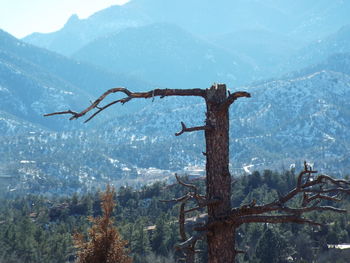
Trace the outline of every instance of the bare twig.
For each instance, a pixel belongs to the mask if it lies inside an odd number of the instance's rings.
[[[229,93],[229,95],[221,104],[219,108],[219,110],[222,110],[229,107],[233,102],[239,98],[244,97],[249,98],[251,97],[250,93],[246,92],[244,92],[238,91],[240,92]]]
[[[180,132],[175,133],[175,136],[179,136],[185,132],[191,132],[203,130],[207,130],[212,129],[212,127],[208,125],[194,127],[188,128],[186,126],[183,121],[182,123],[181,121],[181,124],[182,128]]]
[[[175,177],[178,183],[183,186],[187,188],[189,188],[193,189],[195,195],[196,194],[198,193],[198,189],[195,185],[183,182],[177,174],[175,174]]]
[[[161,202],[169,202],[174,203],[187,201],[191,196],[187,194],[181,197],[169,200],[158,200]]]
[[[79,113],[69,110],[66,111],[56,112],[43,115],[45,116],[45,117],[57,115],[68,114],[70,114],[74,116],[77,116]]]

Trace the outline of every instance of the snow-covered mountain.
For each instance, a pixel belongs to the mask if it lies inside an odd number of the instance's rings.
[[[268,145],[275,145],[269,149],[271,155],[270,162],[282,163],[286,166],[293,160],[307,159],[315,162],[318,169],[329,172],[346,172],[349,168],[349,164],[342,168],[337,164],[343,162],[347,158],[350,118],[348,110],[349,106],[350,84],[349,75],[337,72],[327,71],[320,71],[293,79],[269,82],[248,89],[253,95],[252,103],[237,107],[237,112],[245,112],[247,116],[242,116],[241,123],[245,130],[253,129],[262,131],[255,135],[262,139],[255,139],[248,144],[255,144],[260,141],[259,145],[264,145],[266,150]],[[280,161],[276,162],[274,155],[279,157]]]
[[[202,125],[205,118],[205,103],[198,98],[169,98],[150,100],[133,100],[124,105],[114,105],[86,125],[80,120],[71,123],[66,115],[43,119],[42,113],[70,109],[78,111],[86,107],[92,99],[111,87],[124,86],[134,91],[149,90],[156,87],[187,88],[206,88],[214,82],[225,82],[232,91],[245,90],[252,94],[252,98],[238,100],[231,108],[231,173],[239,174],[257,169],[287,169],[306,160],[315,164],[315,168],[323,172],[341,175],[348,173],[350,166],[348,141],[350,120],[349,102],[350,82],[348,20],[349,2],[320,0],[316,3],[302,0],[291,1],[273,0],[259,1],[225,0],[223,5],[208,0],[178,1],[167,2],[163,0],[133,0],[126,5],[107,8],[82,21],[74,15],[62,30],[51,34],[33,35],[24,40],[75,58],[71,59],[16,39],[0,30],[0,169],[16,178],[8,184],[8,190],[62,193],[90,189],[109,182],[117,184],[141,184],[155,180],[172,178],[172,172],[203,174],[204,162],[204,138],[202,132],[184,134],[175,138],[174,133],[180,130],[180,121],[185,122],[188,127]],[[255,78],[276,78],[249,84]],[[277,77],[293,68],[293,72]]]
[[[252,93],[252,98],[239,100],[232,106],[231,115],[231,159],[232,169],[238,173],[242,172],[244,167],[249,166],[253,169],[269,168],[274,169],[288,168],[292,164],[305,159],[316,163],[316,167],[321,170],[337,174],[349,171],[350,165],[346,158],[350,145],[348,141],[350,126],[349,98],[350,94],[350,76],[342,73],[329,71],[321,71],[291,79],[277,80],[243,88]],[[205,104],[199,99],[167,98],[153,102],[140,113],[127,116],[127,122],[123,119],[117,119],[106,124],[106,134],[110,140],[114,139],[122,144],[128,142],[130,146],[137,148],[144,144],[157,148],[163,164],[172,165],[168,160],[183,159],[188,160],[190,165],[204,165],[204,157],[200,154],[204,150],[203,134],[186,134],[178,138],[168,138],[180,129],[180,121],[184,121],[189,126],[202,125],[205,117]],[[137,160],[147,153],[136,150],[130,158]],[[167,150],[163,150],[164,144],[168,145]],[[173,165],[172,169],[181,169]]]
[[[44,119],[42,115],[50,112],[62,110],[69,108],[80,108],[84,107],[94,98],[105,90],[114,87],[116,84],[132,86],[134,90],[138,90],[150,87],[150,85],[142,81],[124,74],[115,74],[92,65],[70,59],[44,49],[33,46],[15,38],[9,34],[0,30],[0,110],[25,121],[35,123],[43,126],[49,129],[60,130],[64,127],[70,129],[72,125],[60,120]],[[137,109],[138,105],[133,108]]]
[[[107,181],[118,183],[145,183],[150,180],[171,178],[171,172],[179,172],[204,171],[204,137],[202,132],[184,134],[175,138],[174,133],[180,130],[180,121],[185,122],[188,127],[202,125],[205,117],[205,104],[198,98],[169,98],[149,100],[142,111],[107,120],[95,129],[86,129],[78,131],[67,131],[63,133],[37,132],[21,136],[2,137],[2,163],[11,163],[23,178],[28,178],[28,173],[35,175],[31,185],[42,185],[42,180],[49,183],[44,184],[46,191],[52,191],[52,186],[61,186],[64,192],[68,189],[92,187]],[[239,174],[257,169],[288,169],[292,166],[301,164],[304,159],[315,164],[316,168],[323,172],[341,175],[350,171],[350,161],[348,157],[350,146],[348,139],[350,127],[349,95],[350,97],[350,76],[344,73],[324,70],[292,78],[271,81],[239,88],[249,91],[253,98],[239,100],[232,106],[230,131],[231,147],[230,166],[232,173]],[[114,105],[109,111],[117,111],[122,107],[128,109],[127,105]]]

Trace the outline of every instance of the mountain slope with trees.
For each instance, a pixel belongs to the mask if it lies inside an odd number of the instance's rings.
[[[0,259],[4,262],[15,263],[28,262],[60,262],[73,262],[76,251],[73,247],[73,234],[77,232],[85,233],[91,225],[87,220],[87,216],[101,216],[99,192],[82,195],[74,195],[70,197],[50,198],[39,196],[28,195],[10,200],[1,199],[0,214]],[[174,262],[180,256],[173,247],[179,242],[178,225],[178,204],[174,207],[168,203],[159,202],[159,200],[168,200],[184,194],[184,188],[176,184],[168,185],[158,182],[138,190],[128,187],[120,187],[117,192],[116,202],[117,206],[113,214],[116,218],[117,226],[123,238],[129,241],[128,247],[135,263]],[[238,257],[238,263],[251,262],[274,262],[285,261],[289,256],[296,262],[309,262],[313,261],[325,263],[336,257],[339,263],[347,263],[349,250],[328,249],[327,244],[350,243],[350,227],[348,214],[336,215],[327,212],[319,214],[310,214],[313,219],[323,223],[322,227],[301,226],[294,224],[275,225],[261,224],[252,224],[241,227],[237,234],[237,246],[247,252]],[[248,204],[255,199],[259,202],[273,201],[278,192],[285,193],[295,184],[295,173],[291,172],[278,173],[267,170],[261,173],[257,172],[237,178],[233,186],[234,192],[231,199],[234,206]],[[202,191],[204,191],[204,180],[191,181]],[[350,204],[347,198],[341,207],[349,209]],[[199,255],[202,262],[207,262],[203,253]],[[205,251],[206,247],[202,244],[201,249]]]

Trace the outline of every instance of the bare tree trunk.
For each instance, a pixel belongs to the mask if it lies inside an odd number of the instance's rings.
[[[206,148],[206,168],[207,176],[206,187],[208,200],[219,199],[220,203],[217,205],[208,207],[208,223],[216,221],[218,217],[229,214],[231,209],[231,204],[230,200],[231,192],[231,177],[229,171],[229,114],[228,107],[223,109],[219,107],[223,101],[227,98],[226,85],[214,85],[208,91],[208,95],[206,99],[207,109],[207,124],[213,126],[213,129],[205,130]],[[229,263],[234,262],[235,257],[233,228],[232,224],[221,224],[211,228],[207,238],[208,246],[208,253],[209,263]]]

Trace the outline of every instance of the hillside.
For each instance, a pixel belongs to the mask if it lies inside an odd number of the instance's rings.
[[[268,168],[289,168],[292,163],[300,163],[304,159],[316,162],[318,169],[337,174],[349,170],[350,164],[345,157],[350,146],[347,141],[349,134],[349,118],[348,103],[350,76],[345,74],[329,71],[321,71],[296,78],[272,81],[257,85],[244,87],[253,95],[251,99],[237,102],[232,108],[231,117],[231,156],[232,170],[237,173],[248,171],[243,167],[250,167],[249,170]],[[184,121],[189,127],[201,125],[205,118],[205,104],[199,100],[166,98],[155,102],[138,114],[129,115],[127,124],[121,119],[117,119],[106,124],[107,133],[110,138],[117,137],[123,142],[127,141],[138,148],[145,144],[158,148],[157,163],[161,157],[167,165],[171,165],[170,160],[187,160],[192,165],[204,166],[204,159],[201,153],[204,149],[203,138],[200,133],[185,135],[173,139],[168,137],[180,129],[180,121]],[[134,151],[130,156],[136,161],[145,154],[141,151]],[[164,142],[169,150],[164,152]]]
[[[7,36],[0,38],[2,41],[0,48],[0,92],[1,96],[0,103],[0,109],[23,120],[45,126],[51,129],[62,129],[66,124],[61,120],[56,121],[50,120],[45,120],[42,116],[44,113],[53,111],[55,109],[63,109],[68,107],[82,107],[89,96],[82,90],[73,85],[69,82],[54,75],[40,66],[20,55],[19,53],[8,48],[8,45],[3,45],[6,40]],[[29,55],[32,51],[29,46],[27,51]],[[16,45],[22,44],[19,40]],[[11,40],[14,39],[7,37]]]
[[[301,68],[310,67],[313,65],[318,64],[325,60],[330,56],[337,53],[350,53],[350,24],[342,27],[334,33],[331,34],[325,37],[313,42],[300,50],[291,55],[287,63],[284,67],[288,70],[296,70]]]
[[[17,136],[2,138],[2,162],[6,164],[7,170],[14,166],[23,179],[43,186],[42,190],[46,192],[55,192],[56,186],[60,185],[60,192],[76,190],[84,191],[110,181],[117,185],[121,184],[138,185],[156,180],[170,180],[173,172],[203,175],[205,159],[202,154],[204,150],[204,138],[202,132],[186,134],[175,138],[174,133],[180,131],[180,121],[185,122],[188,127],[202,125],[205,118],[205,103],[198,98],[166,98],[148,101],[145,108],[139,112],[107,120],[100,119],[98,128],[60,133],[35,132],[23,137]],[[231,111],[230,138],[231,151],[230,160],[230,170],[235,175],[265,169],[289,169],[294,166],[299,167],[304,160],[314,163],[319,171],[338,176],[348,172],[350,168],[350,160],[346,157],[350,147],[348,140],[350,127],[349,97],[350,75],[332,71],[319,71],[293,78],[276,80],[245,87],[252,94],[252,98],[236,102]],[[122,107],[129,108],[125,106],[115,105],[115,111]]]
[[[4,31],[0,31],[0,89],[1,97],[0,109],[26,121],[33,122],[45,126],[50,129],[54,129],[71,128],[72,124],[61,119],[59,120],[45,119],[41,116],[46,113],[69,108],[81,108],[86,106],[89,101],[95,98],[99,95],[106,89],[114,87],[119,84],[121,86],[126,85],[136,90],[147,89],[151,86],[143,81],[124,75],[111,73],[95,66],[73,60],[52,52],[25,43],[15,38]],[[138,109],[140,105],[135,105],[134,110]],[[116,112],[122,114],[123,110]]]
[[[74,58],[94,64],[114,72],[126,72],[132,76],[170,88],[186,87],[201,88],[209,83],[222,81],[231,84],[239,85],[254,78],[254,69],[248,63],[238,56],[235,56],[191,34],[176,26],[169,24],[151,24],[153,25],[126,30],[100,38],[87,45],[73,55]]]
[[[75,193],[70,196],[52,196],[26,195],[20,198],[7,199],[0,197],[0,239],[1,249],[0,254],[4,262],[36,262],[39,256],[42,263],[59,263],[69,261],[74,257],[72,234],[78,228],[81,233],[86,233],[92,225],[88,218],[101,216],[101,190],[79,195]],[[128,241],[129,252],[135,263],[176,262],[176,258],[182,257],[174,249],[175,245],[179,244],[178,217],[178,206],[171,203],[160,202],[159,200],[168,200],[177,198],[187,192],[179,184],[166,184],[158,182],[138,189],[127,186],[117,188],[115,200],[117,204],[114,214],[114,221],[122,237]],[[236,246],[246,248],[247,252],[244,257],[239,257],[238,263],[246,263],[261,259],[272,263],[271,257],[284,262],[293,250],[293,257],[306,262],[317,262],[324,263],[329,262],[336,258],[338,263],[348,263],[350,249],[338,249],[330,248],[332,244],[350,243],[350,233],[349,220],[347,214],[337,214],[327,211],[313,213],[312,220],[323,223],[322,227],[315,227],[305,224],[250,224],[239,228]],[[234,207],[250,204],[255,199],[259,204],[275,201],[279,193],[284,193],[295,186],[296,176],[293,172],[274,172],[267,170],[262,173],[255,172],[251,175],[245,175],[235,179],[231,200]],[[200,193],[204,193],[205,189],[204,179],[194,180],[183,178],[186,182],[190,182],[198,187]],[[338,208],[347,208],[350,204],[350,200],[346,199],[334,205]],[[201,262],[207,262],[206,253],[199,253],[196,258]],[[208,248],[200,242],[197,247],[204,251]],[[194,217],[199,213],[204,213],[204,208],[203,211],[191,213]],[[329,205],[329,201],[325,201],[321,203]],[[191,204],[186,205],[190,208]]]

